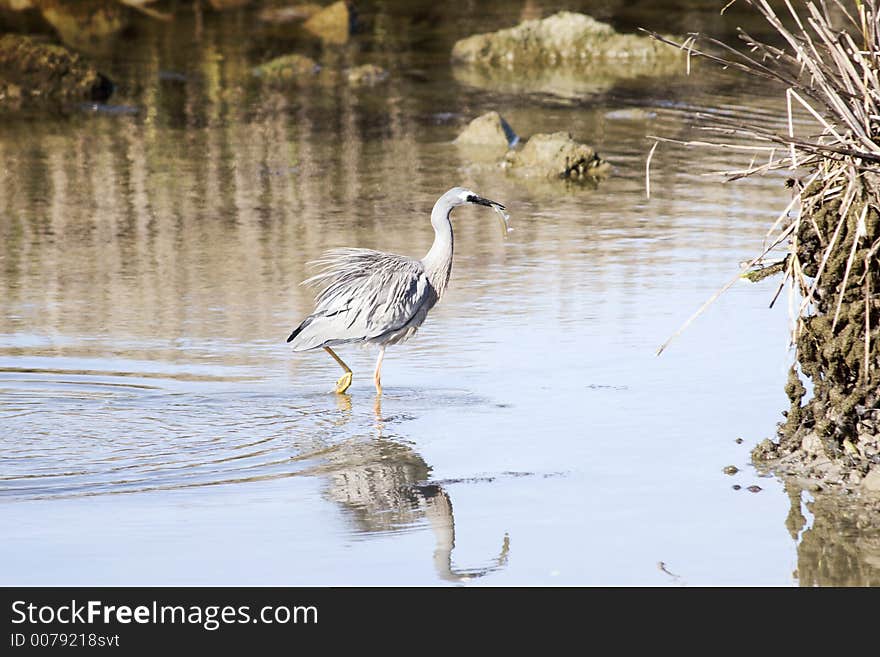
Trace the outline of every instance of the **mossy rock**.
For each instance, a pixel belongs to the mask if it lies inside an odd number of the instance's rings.
[[[526,21],[515,27],[494,32],[474,35],[460,40],[453,45],[452,56],[454,61],[473,64],[483,64],[495,66],[535,68],[551,64],[576,63],[599,60],[612,61],[650,60],[677,56],[676,50],[645,36],[619,33],[611,26],[584,14],[562,11],[547,18]]]
[[[314,60],[306,56],[294,53],[275,58],[253,69],[253,74],[270,84],[284,84],[312,78],[320,69]]]
[[[575,141],[570,134],[562,132],[547,134],[535,134],[529,139],[521,150],[510,151],[506,158],[506,165],[511,173],[531,177],[557,178],[573,180],[594,179],[606,175],[610,170],[610,165],[598,156],[594,149],[588,145]]]
[[[504,118],[496,111],[490,111],[472,120],[453,142],[459,145],[472,146],[491,147],[504,150],[516,144],[519,138]]]
[[[87,101],[98,102],[106,100],[113,92],[113,84],[108,78],[83,61],[80,56],[59,45],[46,43],[27,36],[8,34],[0,37],[0,106],[30,104],[53,105]]]

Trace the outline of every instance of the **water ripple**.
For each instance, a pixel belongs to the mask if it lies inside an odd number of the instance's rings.
[[[303,472],[348,434],[337,429],[356,418],[323,399],[324,409],[299,399],[267,394],[176,392],[85,377],[92,380],[69,382],[67,373],[45,372],[29,381],[0,378],[0,396],[4,403],[0,416],[4,429],[0,441],[0,498],[38,498],[169,489],[290,476]]]
[[[219,390],[211,389],[206,376],[204,388],[191,384],[188,391],[165,390],[160,375],[153,375],[156,385],[127,384],[119,379],[140,375],[78,372],[79,378],[71,381],[69,371],[31,369],[26,379],[6,367],[0,374],[0,417],[4,430],[0,438],[0,499],[32,499],[143,492],[255,481],[344,470],[350,466],[351,446],[374,434],[377,421],[384,426],[412,418],[407,413],[377,416],[371,407],[354,412],[347,397],[304,391],[267,392],[239,386]],[[440,399],[452,404],[469,405],[486,403],[482,398],[456,391],[399,390],[387,396],[390,404],[405,398],[409,409],[426,408]]]

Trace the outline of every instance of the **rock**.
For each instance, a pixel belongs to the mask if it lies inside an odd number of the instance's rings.
[[[878,443],[878,436],[873,434],[859,434],[856,446],[857,450],[863,459],[869,459],[878,453],[880,446]]]
[[[880,493],[880,466],[874,466],[861,481],[861,486],[864,491],[872,493]]]
[[[63,46],[49,44],[21,35],[8,34],[0,37],[0,105],[28,103],[49,104],[62,104],[87,101],[102,102],[110,96],[113,90],[112,82]]]
[[[472,120],[453,142],[461,145],[488,146],[506,149],[517,144],[519,139],[511,127],[497,111],[491,111]]]
[[[385,69],[373,64],[365,64],[348,70],[346,74],[346,78],[349,83],[355,85],[360,85],[371,86],[381,82],[387,79],[389,75]]]
[[[577,63],[600,60],[646,60],[669,57],[676,50],[645,36],[618,33],[611,25],[600,22],[585,14],[562,11],[544,19],[526,21],[515,27],[492,33],[478,34],[460,40],[454,44],[452,55],[453,61],[493,65],[534,67],[538,65],[557,64],[562,62]]]
[[[476,35],[457,41],[452,51],[452,58],[458,65],[453,67],[453,75],[459,83],[499,93],[512,94],[532,93],[549,94],[566,98],[580,98],[585,95],[606,92],[622,80],[646,76],[681,74],[684,69],[682,53],[678,49],[664,45],[646,36],[617,33],[612,27],[583,14],[561,12],[545,19],[527,21],[516,27],[493,33]]]
[[[814,467],[814,471],[827,481],[833,483],[838,483],[842,482],[843,466],[839,461],[831,461],[827,459],[823,461],[820,460]]]
[[[93,54],[108,50],[113,38],[129,25],[128,14],[120,4],[108,2],[65,2],[58,0],[42,0],[38,4],[41,15],[56,31],[64,44],[76,51]]]
[[[321,68],[309,57],[294,53],[276,58],[253,69],[254,75],[260,77],[270,84],[282,84],[310,78],[316,74]]]
[[[610,166],[596,154],[590,146],[574,141],[569,133],[562,132],[548,134],[534,134],[521,150],[509,152],[506,158],[506,165],[512,173],[527,176],[572,179],[597,178],[609,172]]]
[[[730,465],[723,468],[723,473],[727,475],[734,475],[739,472],[739,470],[736,466],[732,465]]]
[[[814,457],[824,455],[824,446],[819,436],[814,433],[809,433],[802,439],[801,446],[802,451]]]
[[[771,460],[778,457],[778,446],[768,438],[762,441],[757,445],[753,449],[751,453],[754,460]]]
[[[259,20],[269,23],[278,24],[282,24],[297,21],[305,21],[324,9],[321,5],[314,3],[306,3],[298,5],[277,7],[267,7],[261,10],[258,15]]]
[[[304,23],[303,28],[309,32],[319,37],[325,42],[337,44],[346,43],[351,35],[354,19],[353,13],[346,2],[340,0],[317,12]]]

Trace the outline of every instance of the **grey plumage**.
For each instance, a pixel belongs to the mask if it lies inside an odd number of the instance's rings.
[[[385,346],[401,342],[412,336],[422,324],[431,308],[440,300],[447,286],[451,272],[454,242],[450,214],[455,207],[468,203],[489,206],[503,213],[504,205],[483,198],[468,190],[457,187],[445,193],[435,204],[431,214],[431,221],[435,231],[434,244],[422,260],[368,249],[344,248],[331,250],[311,264],[319,268],[319,272],[302,283],[318,287],[314,311],[287,337],[295,352],[324,347],[346,371],[347,381],[340,380],[336,390],[343,393],[350,383],[350,370],[330,348],[341,344],[354,343],[372,343],[382,347],[375,375],[376,390],[382,392],[379,381],[381,362]]]
[[[440,298],[442,291],[438,292],[429,281],[422,262],[408,257],[368,249],[342,248],[328,251],[312,264],[322,268],[320,272],[302,283],[320,288],[316,300],[316,308],[290,336],[295,351],[299,351],[354,342],[368,342],[380,344],[393,344],[408,337],[417,330],[427,312]]]

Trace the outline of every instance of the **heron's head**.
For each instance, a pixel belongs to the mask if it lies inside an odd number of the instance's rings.
[[[440,200],[445,202],[451,207],[456,207],[461,205],[470,204],[482,205],[504,211],[505,207],[502,204],[482,197],[470,190],[460,187],[455,187],[446,192]]]

